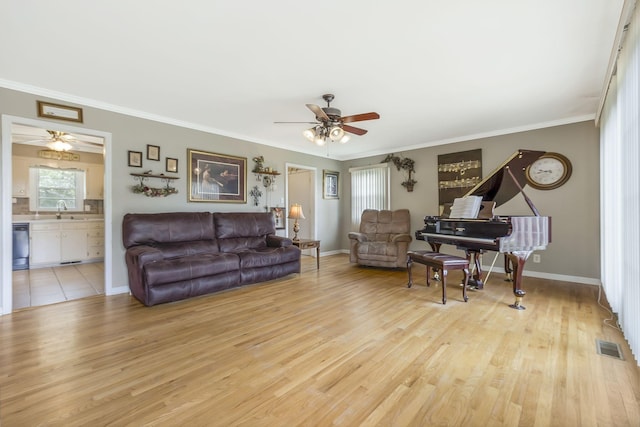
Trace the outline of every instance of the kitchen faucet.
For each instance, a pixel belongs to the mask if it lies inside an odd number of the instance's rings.
[[[67,207],[64,201],[65,200],[58,200],[57,204],[57,208],[56,219],[60,220],[61,218],[61,214],[60,209],[61,211],[61,206],[66,212],[67,208]]]

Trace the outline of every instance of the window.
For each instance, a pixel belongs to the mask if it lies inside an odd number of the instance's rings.
[[[351,175],[351,218],[352,228],[355,232],[359,229],[359,225],[362,212],[366,209],[374,209],[381,210],[390,208],[390,177],[388,163],[382,164],[348,169]]]
[[[85,194],[85,171],[76,169],[64,169],[52,168],[41,166],[37,166],[29,168],[30,195],[31,194],[29,201],[31,211],[57,211],[59,203],[63,210],[65,205],[67,209],[73,211],[82,211]]]

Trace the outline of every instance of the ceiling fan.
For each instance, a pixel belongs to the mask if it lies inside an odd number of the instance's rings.
[[[66,151],[73,150],[97,152],[102,150],[103,144],[98,142],[99,139],[90,137],[81,136],[81,139],[75,135],[65,132],[54,130],[46,130],[47,136],[44,133],[45,129],[33,128],[25,126],[18,128],[16,133],[12,133],[13,142],[22,144],[37,145],[44,145],[51,150],[58,151]],[[96,143],[91,141],[96,139]]]
[[[315,115],[316,122],[274,122],[277,123],[307,123],[316,125],[311,128],[304,131],[303,134],[306,138],[320,146],[325,145],[328,139],[342,143],[346,143],[351,137],[345,133],[360,135],[367,134],[367,130],[356,127],[346,124],[360,121],[379,119],[380,115],[375,112],[365,113],[342,117],[341,110],[330,106],[334,98],[334,94],[325,94],[321,97],[327,102],[327,107],[320,107],[314,104],[306,104],[306,107],[310,109]]]

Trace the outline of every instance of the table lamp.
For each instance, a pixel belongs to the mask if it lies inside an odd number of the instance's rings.
[[[298,219],[305,219],[301,204],[294,204],[291,205],[288,217],[290,219],[294,219],[295,221],[293,226],[293,230],[295,234],[292,240],[295,241],[299,241],[298,234],[300,230]]]

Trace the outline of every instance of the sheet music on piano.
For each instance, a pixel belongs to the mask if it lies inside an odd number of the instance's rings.
[[[449,218],[458,218],[473,219],[477,218],[482,204],[483,199],[482,196],[467,196],[460,198],[455,198],[449,214]]]

